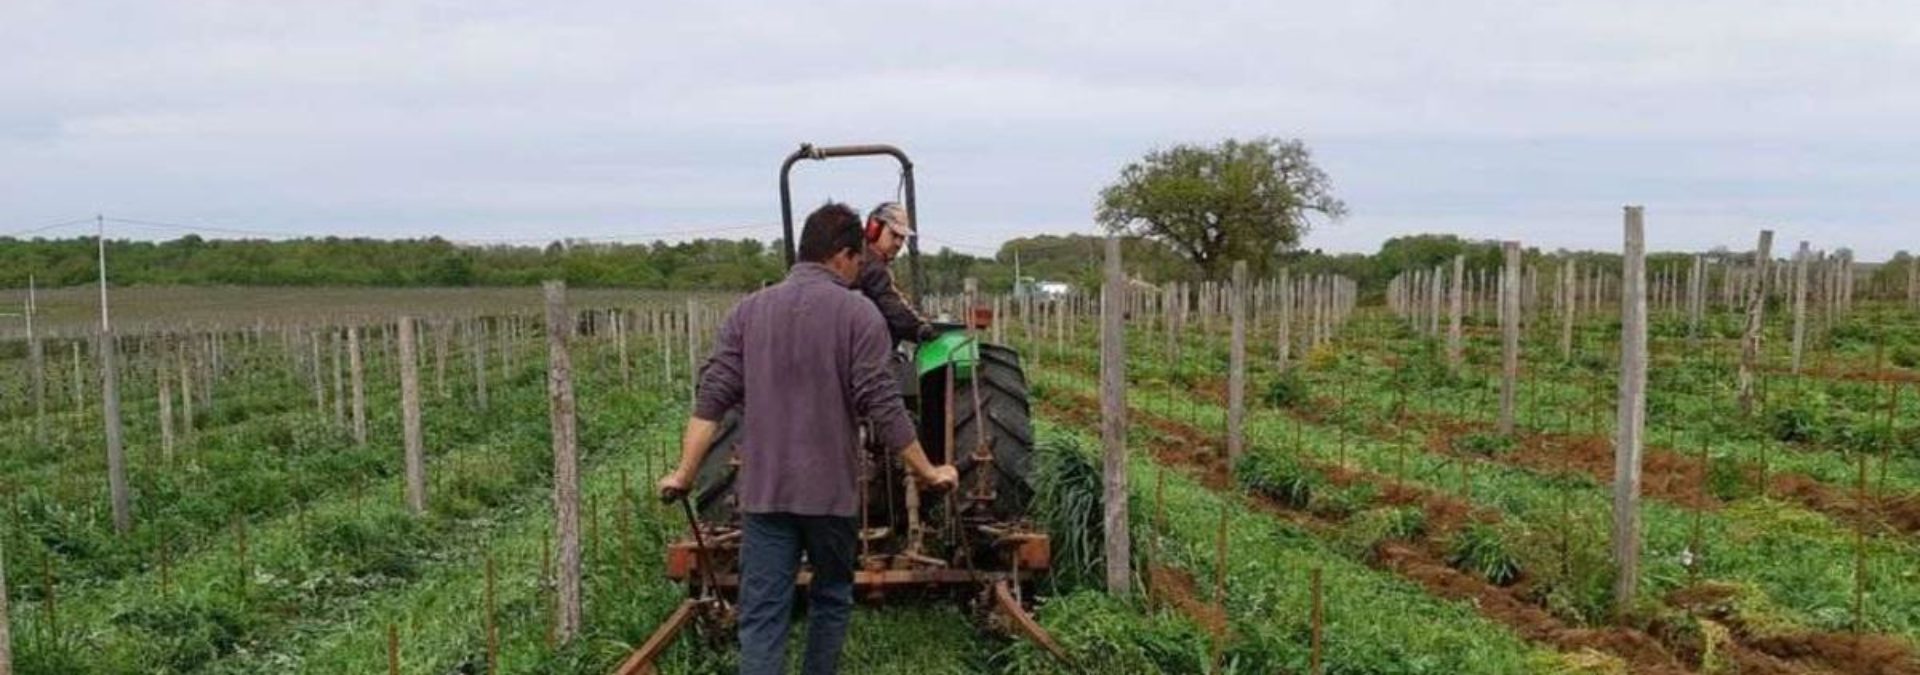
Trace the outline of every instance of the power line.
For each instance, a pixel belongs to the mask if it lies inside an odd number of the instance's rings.
[[[81,224],[94,222],[95,218],[90,217],[60,222],[19,231],[0,234],[0,238],[15,238],[25,235]]]

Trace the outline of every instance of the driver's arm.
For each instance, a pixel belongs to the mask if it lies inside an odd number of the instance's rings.
[[[860,292],[875,304],[884,319],[893,343],[905,341],[924,342],[932,338],[933,329],[910,305],[899,290],[887,263],[875,257],[868,256],[863,259],[855,283]]]

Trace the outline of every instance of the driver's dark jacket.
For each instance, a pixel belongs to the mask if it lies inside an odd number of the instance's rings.
[[[858,290],[876,305],[885,321],[892,340],[895,344],[909,340],[918,342],[927,339],[931,330],[927,323],[912,308],[899,289],[892,276],[888,262],[869,250],[864,254],[854,285]]]

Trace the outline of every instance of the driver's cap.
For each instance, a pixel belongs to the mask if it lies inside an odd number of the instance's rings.
[[[907,239],[915,236],[906,209],[898,203],[889,201],[877,205],[870,213],[868,218],[882,222],[897,235]]]

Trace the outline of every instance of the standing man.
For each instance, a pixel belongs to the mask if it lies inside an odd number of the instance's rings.
[[[784,673],[787,630],[802,551],[812,567],[803,673],[825,675],[836,672],[851,612],[858,523],[858,420],[870,420],[886,450],[898,453],[916,477],[933,489],[945,489],[958,482],[957,470],[950,465],[933,466],[924,454],[898,392],[890,366],[888,330],[875,306],[848,289],[860,267],[863,233],[858,214],[843,204],[827,203],[806,218],[795,264],[784,281],[748,296],[730,311],[719,331],[716,345],[701,375],[695,408],[685,430],[679,467],[658,482],[663,498],[686,496],[723,415],[736,404],[744,404],[740,473],[736,483],[744,530],[739,627],[742,675]]]
[[[898,288],[891,273],[890,264],[909,238],[915,236],[906,209],[896,202],[882,202],[869,213],[864,229],[867,247],[860,261],[855,287],[877,306],[885,321],[893,343],[905,341],[925,342],[934,338],[934,329],[912,309]]]

